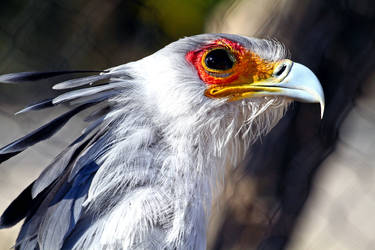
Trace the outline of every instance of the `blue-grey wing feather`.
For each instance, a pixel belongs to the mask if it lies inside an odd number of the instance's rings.
[[[118,89],[122,87],[118,82],[114,82],[109,84],[86,88],[72,91],[65,93],[54,98],[52,102],[56,105],[57,104],[73,100],[75,99],[93,95],[106,91],[114,89]]]
[[[58,83],[53,86],[53,89],[63,89],[79,87],[85,85],[91,84],[98,81],[110,78],[111,76],[111,74],[103,74],[101,75],[97,75],[79,78],[73,79]]]
[[[40,226],[39,239],[40,240],[42,249],[57,249],[61,248],[65,239],[73,229],[79,218],[82,210],[83,209],[82,204],[87,195],[87,192],[90,186],[92,178],[99,167],[95,162],[91,162],[81,169],[72,182],[65,182],[63,187],[57,192],[54,198],[51,202]]]
[[[96,134],[89,138],[84,140],[91,131],[87,131],[87,133],[83,134],[77,139],[67,148],[60,154],[57,157],[54,162],[47,167],[43,171],[35,182],[32,187],[32,197],[35,197],[46,188],[61,175],[66,168],[72,161],[76,159],[77,155],[81,153],[84,148],[91,142],[91,140]]]
[[[15,249],[58,249],[73,244],[88,227],[91,215],[85,214],[83,204],[86,198],[91,182],[99,167],[94,161],[106,151],[112,136],[108,132],[110,125],[106,123],[103,125],[106,115],[113,109],[109,104],[92,113],[88,119],[91,123],[75,141],[71,144],[43,171],[41,175],[18,196],[5,211],[0,218],[0,228],[12,226],[25,217],[25,221],[18,236]],[[38,110],[54,106],[65,101],[77,106],[37,129],[0,149],[0,163],[23,151],[34,144],[49,138],[62,128],[73,116],[86,109],[119,94],[126,85],[121,79],[130,79],[126,74],[119,72],[114,73],[101,71],[97,71],[100,75],[86,77],[63,82],[55,88],[73,88],[105,79],[109,80],[108,84],[68,92],[57,97],[45,100],[28,106],[19,112],[21,113],[33,110]],[[27,72],[4,75],[0,76],[0,82],[12,83],[39,80],[70,73],[89,73],[86,71],[65,71],[61,72]],[[117,76],[116,80],[108,79],[113,75]]]

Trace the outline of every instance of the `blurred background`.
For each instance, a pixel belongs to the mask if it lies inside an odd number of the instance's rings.
[[[277,39],[284,43],[290,52],[292,59],[308,66],[316,73],[322,84],[326,95],[326,110],[323,120],[319,120],[319,105],[295,103],[271,133],[253,146],[244,164],[229,171],[224,192],[214,204],[208,237],[208,249],[265,249],[318,250],[375,249],[375,104],[375,3],[371,0],[174,0],[90,0],[50,0],[46,1],[24,0],[2,0],[0,11],[0,74],[23,71],[74,69],[102,69],[139,59],[182,37],[207,32],[222,32]],[[68,123],[66,127],[54,137],[29,149],[0,166],[0,212],[4,210],[15,197],[32,181],[60,150],[67,146],[80,132],[85,125],[82,114]],[[34,129],[63,112],[67,107],[15,116],[13,114],[29,103],[50,97],[55,94],[51,89],[52,81],[17,85],[0,84],[0,145],[4,145]],[[8,249],[13,245],[20,225],[14,228],[0,230],[0,249]]]

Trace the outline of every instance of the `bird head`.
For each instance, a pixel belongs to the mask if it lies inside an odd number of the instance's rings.
[[[37,104],[26,107],[20,112],[47,107],[74,100],[78,103],[95,103],[109,100],[111,109],[106,115],[106,121],[114,120],[128,123],[119,125],[116,134],[127,133],[127,128],[135,126],[133,120],[140,120],[141,125],[150,125],[167,138],[172,138],[174,146],[180,142],[174,138],[199,138],[191,142],[195,148],[207,148],[208,144],[212,146],[207,152],[219,152],[215,156],[219,155],[229,141],[237,143],[242,140],[248,146],[247,141],[253,142],[261,135],[269,131],[282,117],[288,105],[293,100],[320,104],[322,116],[324,109],[324,96],[322,88],[317,78],[307,67],[287,59],[284,47],[278,41],[252,38],[243,36],[226,34],[203,34],[184,38],[170,44],[153,54],[140,60],[121,65],[104,71],[99,75],[69,80],[55,85],[54,89],[67,89],[94,83],[103,80],[109,81],[102,85],[71,91]],[[42,79],[68,73],[84,73],[80,71],[63,71],[61,72],[27,72],[2,75],[0,81],[8,83]]]
[[[150,56],[136,62],[127,64],[130,68],[127,72],[135,72],[136,78],[141,77],[145,86],[144,91],[157,109],[155,112],[162,112],[170,117],[185,116],[191,113],[195,114],[199,110],[207,115],[204,111],[220,110],[225,106],[237,107],[245,105],[256,105],[259,110],[270,101],[279,104],[274,106],[286,106],[293,100],[315,103],[320,103],[322,116],[324,109],[324,96],[322,88],[317,78],[307,67],[287,59],[284,47],[278,41],[250,38],[238,35],[220,34],[204,34],[181,39],[169,45]]]
[[[254,47],[250,40],[243,45],[239,42],[225,38],[219,38],[196,50],[187,53],[186,58],[196,69],[200,78],[207,86],[205,92],[205,96],[212,98],[225,98],[229,101],[235,101],[247,98],[266,96],[282,96],[288,98],[309,102],[320,102],[322,114],[324,109],[324,98],[322,89],[318,80],[314,74],[306,67],[300,64],[279,57],[281,53],[276,51],[273,58],[266,55]],[[267,46],[260,46],[267,50]],[[276,45],[276,50],[281,48]]]

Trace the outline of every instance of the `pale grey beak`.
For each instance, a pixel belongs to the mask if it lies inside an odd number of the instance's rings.
[[[284,89],[283,93],[285,96],[290,97],[298,101],[312,103],[319,103],[321,108],[321,119],[324,113],[325,103],[324,93],[321,85],[318,79],[315,75],[310,69],[303,65],[298,63],[293,63],[289,73],[280,83],[280,87]]]
[[[323,90],[321,85],[318,79],[312,71],[304,65],[287,60],[283,60],[278,67],[284,66],[286,68],[282,74],[271,81],[267,83],[262,82],[256,83],[256,85],[272,89],[276,89],[279,91],[272,93],[263,92],[258,95],[275,95],[288,97],[293,99],[297,101],[311,103],[319,103],[321,110],[321,118],[323,117],[325,106],[325,99]]]
[[[322,87],[319,81],[315,75],[310,69],[303,65],[298,63],[295,63],[288,59],[278,62],[271,77],[254,82],[237,84],[219,85],[214,85],[208,88],[205,93],[206,96],[212,98],[228,98],[229,101],[234,101],[247,98],[266,96],[284,96],[298,101],[312,103],[319,103],[321,108],[321,118],[323,117],[325,105],[325,100]]]

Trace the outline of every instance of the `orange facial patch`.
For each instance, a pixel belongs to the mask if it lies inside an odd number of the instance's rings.
[[[269,78],[272,74],[275,66],[275,62],[270,62],[263,59],[258,55],[248,50],[238,43],[223,38],[214,41],[211,43],[197,50],[191,51],[186,54],[186,60],[195,66],[199,76],[202,81],[209,85],[222,85],[250,83]],[[225,49],[233,60],[233,65],[230,69],[222,70],[208,68],[205,62],[206,57],[208,53],[216,49]]]

